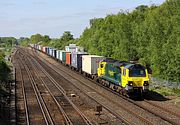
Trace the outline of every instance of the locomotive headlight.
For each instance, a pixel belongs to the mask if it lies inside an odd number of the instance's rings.
[[[149,86],[149,85],[148,81],[144,81],[144,86]]]
[[[133,82],[132,81],[128,81],[128,85],[131,86],[133,86]]]

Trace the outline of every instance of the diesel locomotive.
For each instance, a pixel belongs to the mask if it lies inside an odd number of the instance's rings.
[[[149,82],[148,73],[146,68],[140,64],[136,64],[123,61],[115,60],[110,58],[106,58],[99,63],[98,74],[98,81],[106,86],[108,86],[112,89],[117,91],[123,94],[124,95],[128,94],[129,95],[140,94],[144,94],[148,92],[149,86]]]

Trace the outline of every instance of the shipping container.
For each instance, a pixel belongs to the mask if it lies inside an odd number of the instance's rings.
[[[93,75],[97,75],[97,71],[99,62],[105,58],[106,57],[94,55],[83,55],[82,58],[82,70],[87,73]]]
[[[66,51],[62,50],[61,52],[60,50],[60,60],[65,63],[66,61]]]
[[[53,53],[52,56],[56,58],[56,54],[57,56],[56,51],[57,53],[56,49],[53,49]]]
[[[37,44],[33,45],[35,46],[35,49],[39,49],[38,48]]]
[[[52,49],[51,52],[52,50],[51,56],[55,55],[54,54],[54,49],[52,47]]]
[[[48,47],[48,55],[50,55],[50,47]]]
[[[69,44],[69,46],[65,46],[65,51],[70,52],[78,52],[79,46],[76,46],[76,44]]]
[[[38,45],[38,50],[41,51],[42,49],[41,50],[42,46],[40,45]]]
[[[35,44],[33,46],[36,50],[36,44]]]
[[[46,50],[46,54],[50,55],[49,54],[49,47],[47,47]]]
[[[66,52],[66,63],[67,65],[71,65],[71,53],[70,52]]]
[[[41,46],[41,50],[39,50],[43,52],[43,46]]]
[[[49,48],[49,55],[52,56],[53,49],[51,48]]]
[[[79,70],[82,69],[82,56],[85,55],[89,55],[87,53],[83,52],[75,52],[71,54],[71,66],[72,66]]]
[[[49,52],[49,47],[46,47],[45,49],[45,53],[48,54]]]
[[[59,59],[60,55],[60,51],[58,49],[56,53],[56,58]]]
[[[34,44],[34,48],[37,49],[37,44]]]
[[[60,52],[61,54],[61,51],[65,51],[63,50],[57,50],[57,57],[60,61],[61,59],[60,55],[61,56]]]
[[[29,43],[30,47],[34,47],[34,44],[30,44]]]
[[[42,50],[45,54],[46,51],[46,49],[45,45],[42,49]]]

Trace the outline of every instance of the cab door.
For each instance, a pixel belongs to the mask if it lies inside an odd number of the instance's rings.
[[[121,76],[122,80],[121,78],[122,82],[121,80],[122,84],[121,82],[123,88],[124,87],[125,87],[127,83],[127,69],[123,68],[121,69],[122,75],[121,74],[122,78]]]
[[[101,76],[105,74],[105,62],[100,62],[99,65],[98,72],[98,76]]]

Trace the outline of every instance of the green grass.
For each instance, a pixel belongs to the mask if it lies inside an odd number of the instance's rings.
[[[6,48],[5,51],[5,55],[10,55],[11,53],[12,48]]]
[[[8,94],[7,90],[6,89],[3,85],[0,84],[0,96]]]
[[[176,95],[180,97],[180,88],[175,88],[177,89],[173,89],[173,91]]]
[[[159,86],[155,88],[150,88],[150,90],[154,91],[164,96],[176,96],[180,97],[180,88],[172,88],[174,89],[166,87]]]

